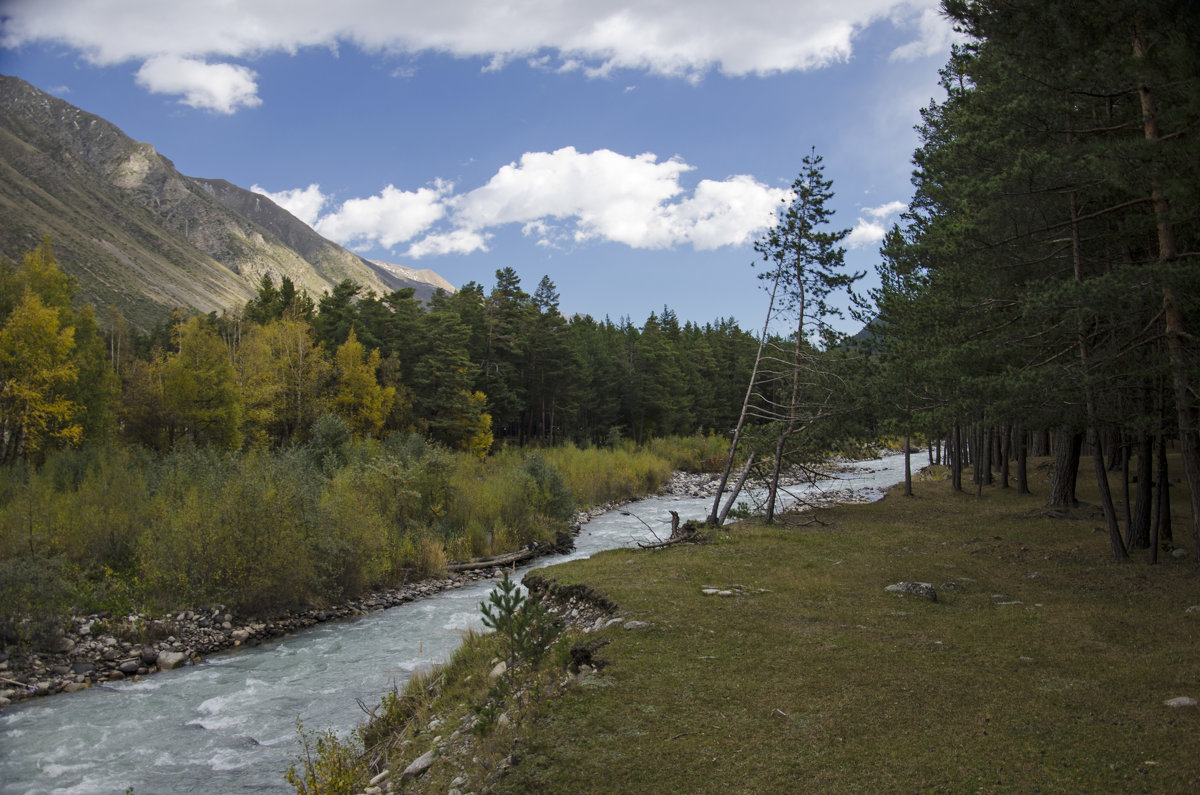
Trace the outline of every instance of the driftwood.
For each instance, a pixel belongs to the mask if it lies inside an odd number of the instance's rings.
[[[491,557],[477,558],[466,561],[447,563],[446,570],[450,572],[458,572],[484,569],[493,567],[513,565],[524,562],[538,554],[538,549],[525,548],[514,552]]]
[[[676,511],[670,511],[672,519],[672,528],[670,537],[668,539],[649,544],[639,543],[638,546],[643,549],[659,549],[677,543],[691,540],[695,537],[696,533],[694,525],[689,522],[681,527],[679,515]]]

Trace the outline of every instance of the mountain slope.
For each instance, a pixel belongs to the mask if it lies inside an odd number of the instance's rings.
[[[235,308],[252,296],[263,274],[288,277],[315,298],[347,278],[381,294],[406,285],[425,291],[425,281],[405,279],[326,240],[269,199],[220,180],[185,177],[149,144],[135,142],[106,120],[81,110],[14,77],[0,76],[0,256],[16,259],[50,234],[61,266],[79,281],[81,300],[103,307],[115,303],[136,326],[149,327],[180,305],[206,312]]]

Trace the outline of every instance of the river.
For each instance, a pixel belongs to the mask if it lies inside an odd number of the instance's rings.
[[[348,620],[321,624],[289,637],[212,656],[200,664],[73,693],[26,701],[0,711],[0,793],[121,793],[132,787],[135,793],[235,793],[291,791],[282,776],[297,753],[297,717],[311,730],[331,729],[345,736],[365,718],[358,701],[373,707],[391,686],[402,686],[413,672],[445,661],[458,646],[464,630],[480,627],[478,606],[494,584],[478,582],[405,605]],[[572,553],[544,558],[517,573],[610,549],[655,540],[647,524],[662,538],[669,534],[669,510],[676,510],[684,520],[705,517],[712,499],[660,496],[641,500],[595,518],[583,527]],[[856,463],[850,471],[814,487],[822,491],[850,488],[878,493],[903,479],[903,455]]]

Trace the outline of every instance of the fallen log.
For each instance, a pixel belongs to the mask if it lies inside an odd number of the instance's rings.
[[[449,572],[458,572],[513,565],[527,560],[538,554],[538,550],[527,548],[515,552],[489,557],[477,558],[466,561],[448,563],[445,568]]]

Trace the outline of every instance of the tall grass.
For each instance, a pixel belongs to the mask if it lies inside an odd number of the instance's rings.
[[[447,560],[503,553],[537,540],[550,540],[569,525],[576,508],[656,492],[675,468],[700,469],[710,467],[724,441],[712,437],[660,440],[640,449],[628,443],[609,449],[565,447],[533,451],[507,448],[484,460],[438,447],[417,436],[397,435],[385,441],[355,442],[337,418],[324,418],[309,444],[272,452],[259,451],[238,455],[187,447],[163,456],[118,447],[58,453],[39,468],[0,469],[0,632],[30,643],[70,609],[89,612],[173,609],[217,603],[250,612],[329,602],[444,571]]]

